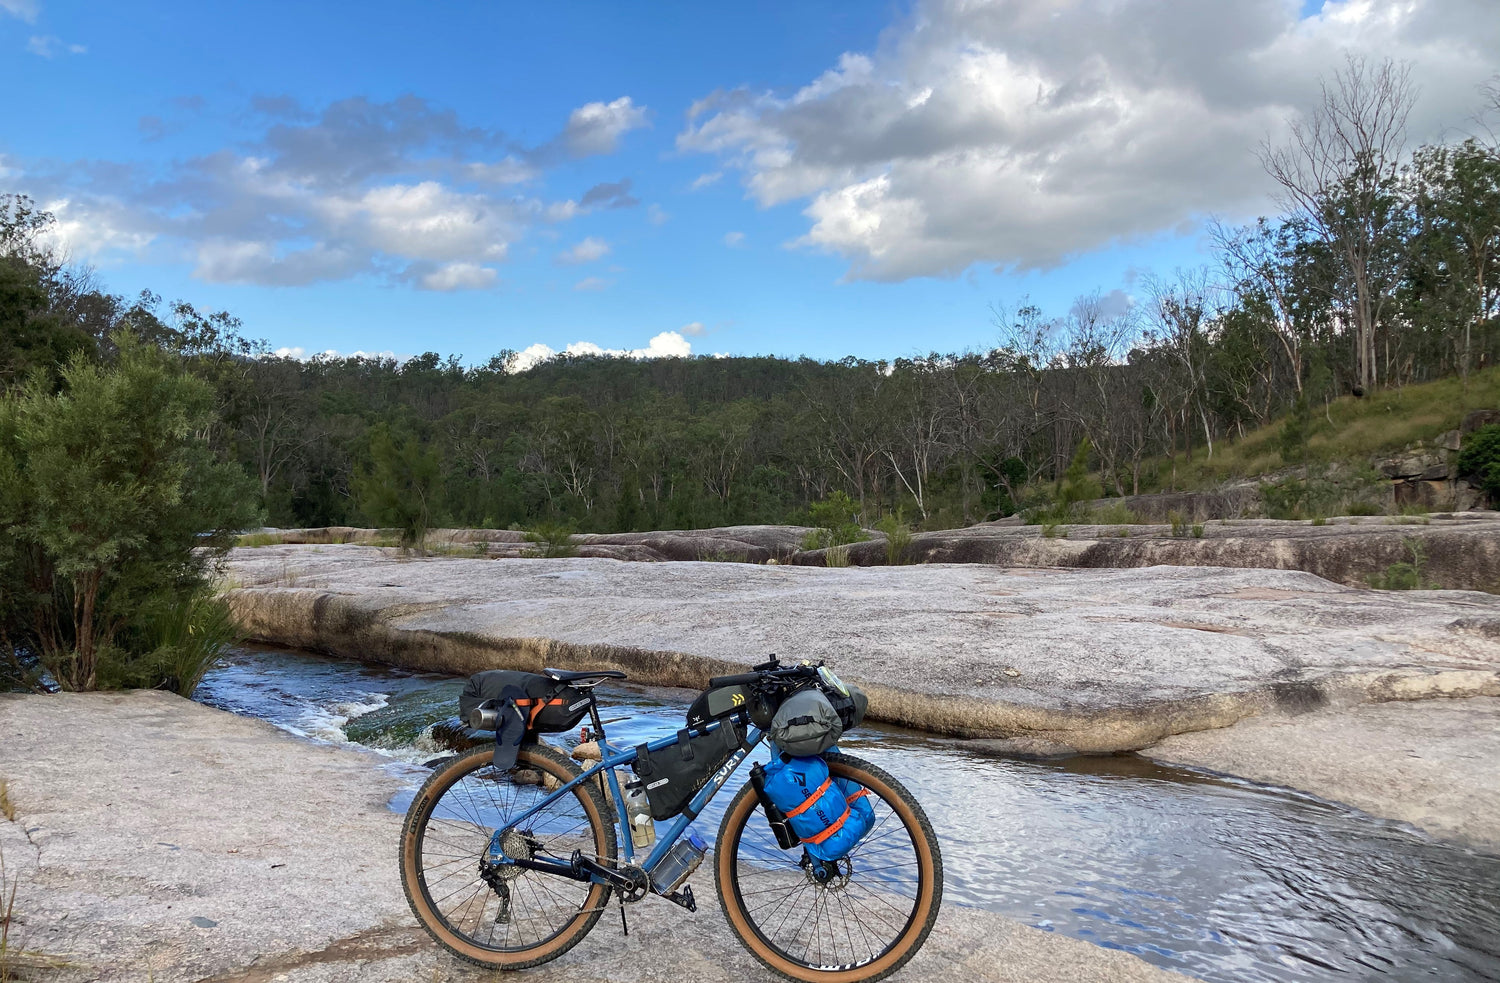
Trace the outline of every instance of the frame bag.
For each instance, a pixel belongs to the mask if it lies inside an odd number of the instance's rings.
[[[726,721],[716,728],[697,734],[686,729],[679,731],[677,743],[651,752],[644,743],[637,748],[638,759],[633,766],[646,790],[653,819],[665,820],[683,813],[694,796],[741,746],[741,731],[737,721]]]

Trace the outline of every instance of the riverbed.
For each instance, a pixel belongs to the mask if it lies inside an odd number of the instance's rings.
[[[1215,981],[1350,980],[1386,974],[1395,979],[1492,980],[1500,975],[1500,858],[1464,851],[1409,828],[1301,794],[1152,764],[1132,754],[1039,762],[980,754],[961,742],[872,725],[846,737],[843,749],[882,765],[913,789],[934,823],[945,855],[946,904],[982,908],[1040,928],[1131,952],[1161,966]],[[461,680],[309,655],[249,648],[236,651],[206,678],[196,697],[206,704],[269,721],[306,739],[371,748],[409,779],[407,791],[391,800],[400,812],[425,773],[422,763],[444,753],[427,728],[454,713]],[[629,717],[609,727],[612,740],[625,745],[677,729],[692,693],[624,685],[601,691],[608,718]],[[698,821],[707,838],[720,813],[712,808]]]

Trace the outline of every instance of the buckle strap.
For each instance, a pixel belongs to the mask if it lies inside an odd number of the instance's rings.
[[[787,818],[792,818],[804,812],[817,802],[832,784],[832,778],[830,777],[800,804],[790,811],[785,813]]]

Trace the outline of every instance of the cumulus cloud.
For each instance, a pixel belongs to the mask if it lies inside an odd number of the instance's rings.
[[[698,336],[704,334],[706,330],[705,325],[701,322],[695,321],[682,326],[679,330],[679,334],[690,336]]]
[[[39,6],[36,0],[0,0],[0,11],[28,23],[34,23],[39,12]]]
[[[695,191],[713,185],[723,178],[723,172],[718,170],[701,174],[691,183],[691,190]]]
[[[726,246],[732,248],[737,248],[743,245],[745,241],[745,234],[740,231],[733,231],[726,233],[723,237],[723,241]]]
[[[871,52],[849,54],[793,94],[719,91],[694,104],[678,148],[712,154],[742,173],[749,195],[764,206],[801,201],[810,226],[797,243],[847,258],[850,277],[889,280],[959,273],[977,262],[1018,269],[1046,268],[1115,242],[1188,226],[1210,211],[1242,215],[1265,207],[1266,181],[1252,152],[1262,138],[1282,135],[1286,119],[1317,99],[1319,77],[1341,66],[1344,50],[1410,61],[1423,94],[1411,121],[1413,136],[1427,140],[1464,121],[1478,102],[1476,86],[1500,69],[1500,23],[1491,0],[1330,0],[1308,18],[1286,0],[1206,4],[1196,0],[1125,0],[1108,4],[1070,0],[925,0]]]
[[[562,137],[562,143],[572,155],[578,157],[614,153],[621,137],[631,130],[647,125],[646,107],[635,105],[630,97],[625,96],[608,103],[592,102],[572,111]]]
[[[522,372],[559,355],[608,357],[642,359],[666,357],[687,357],[691,355],[691,344],[678,331],[664,331],[652,337],[645,348],[633,349],[608,349],[587,341],[579,341],[568,345],[560,352],[543,343],[533,344],[513,355],[507,365],[510,372]]]
[[[633,206],[629,179],[594,185],[578,201],[550,201],[498,189],[530,181],[558,157],[552,148],[578,128],[576,112],[564,134],[537,147],[522,147],[498,130],[466,124],[454,112],[409,95],[383,103],[356,96],[313,110],[287,95],[255,97],[249,118],[261,127],[257,136],[236,146],[159,167],[108,162],[42,163],[24,168],[17,183],[39,200],[58,202],[57,242],[78,257],[106,263],[110,253],[154,253],[159,260],[188,259],[196,277],[213,282],[295,285],[366,275],[420,289],[449,291],[492,288],[512,246],[539,222],[561,222],[592,210]],[[644,110],[625,99],[584,114],[596,147],[610,132],[617,136]],[[174,130],[171,120],[149,115],[138,122],[148,141]],[[601,240],[586,240],[577,247],[579,262],[608,252]]]
[[[602,239],[590,236],[582,240],[556,257],[557,262],[570,265],[582,264],[596,261],[611,252],[609,245]]]
[[[28,39],[27,50],[31,53],[41,57],[50,59],[61,53],[77,55],[86,54],[87,48],[83,45],[71,43],[66,43],[56,36],[47,35],[45,36],[32,36]]]

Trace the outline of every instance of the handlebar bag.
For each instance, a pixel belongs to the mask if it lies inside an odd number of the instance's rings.
[[[460,717],[467,725],[471,711],[489,702],[498,710],[494,765],[504,771],[514,766],[517,750],[527,734],[564,732],[572,729],[587,714],[591,699],[590,693],[562,683],[540,674],[508,670],[488,670],[470,676],[459,696]]]
[[[774,709],[764,696],[748,685],[738,684],[709,689],[698,696],[690,707],[686,715],[686,721],[689,728],[698,728],[710,722],[739,714],[743,714],[760,729],[768,727],[773,717]]]
[[[852,781],[832,777],[826,762],[820,757],[773,758],[764,770],[764,788],[767,795],[785,815],[808,853],[817,860],[833,861],[845,857],[870,830],[874,822],[874,810],[867,790]]]
[[[644,743],[637,748],[638,757],[633,766],[645,787],[653,818],[657,820],[669,819],[683,812],[694,796],[741,746],[741,732],[736,721],[727,721],[717,727],[695,734],[686,729],[679,731],[677,743],[655,751],[649,751]]]

